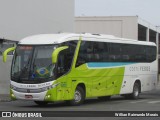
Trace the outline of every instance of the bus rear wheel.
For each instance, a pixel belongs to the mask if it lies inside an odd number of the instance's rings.
[[[44,101],[34,101],[37,105],[42,106],[44,106],[48,104],[48,102]]]
[[[84,102],[85,98],[85,93],[82,87],[78,86],[77,87],[74,94],[74,99],[73,100],[67,101],[67,103],[73,106],[77,106],[82,104]]]
[[[135,82],[133,88],[133,92],[130,94],[128,94],[124,95],[126,99],[135,99],[135,100],[139,98],[140,88],[140,84],[137,82]]]
[[[140,86],[139,83],[135,82],[133,87],[133,91],[131,95],[130,95],[132,99],[138,99],[139,97],[140,90]]]

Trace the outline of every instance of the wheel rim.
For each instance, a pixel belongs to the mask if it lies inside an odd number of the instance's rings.
[[[81,93],[80,92],[76,90],[74,96],[75,102],[77,103],[81,101]]]

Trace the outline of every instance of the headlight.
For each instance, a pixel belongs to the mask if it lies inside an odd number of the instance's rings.
[[[16,90],[18,88],[10,84],[10,88],[14,90]]]

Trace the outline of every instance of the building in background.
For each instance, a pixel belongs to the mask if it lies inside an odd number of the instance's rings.
[[[158,27],[154,26],[148,22],[139,18],[138,16],[115,16],[93,17],[86,16],[84,17],[76,17],[75,20],[75,31],[79,33],[80,32],[85,32],[103,34],[108,34],[123,38],[135,39],[143,41],[151,41],[157,43],[158,43],[158,40],[160,40],[160,30]]]
[[[74,32],[74,0],[0,0],[0,14],[1,18],[0,23],[0,38],[3,38],[11,40],[19,40],[27,36],[33,35],[36,34],[50,33],[61,32]]]
[[[0,94],[9,94],[9,89],[10,71],[10,67],[12,56],[13,55],[9,55],[7,62],[5,65],[2,61],[2,52],[7,48],[16,44],[16,42],[25,37],[37,34],[43,34],[63,32],[74,32],[74,0],[0,0],[0,14],[1,18],[0,23],[0,39],[0,51]]]

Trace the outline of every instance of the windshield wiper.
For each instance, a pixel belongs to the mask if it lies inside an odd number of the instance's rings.
[[[34,72],[36,66],[35,63],[35,59],[37,56],[38,52],[35,47],[33,54],[34,53],[32,56],[33,57],[32,66],[31,70],[29,74],[31,74],[30,77],[31,75],[31,79],[35,79]]]
[[[21,77],[22,78],[26,78],[27,77],[23,77],[21,76],[25,76],[26,73],[28,68],[29,68],[29,64],[31,60],[31,56],[28,60],[27,64],[21,69],[21,72],[19,76],[19,81]],[[29,69],[28,71],[28,76],[29,74]],[[27,76],[27,75],[26,74],[26,76]]]

